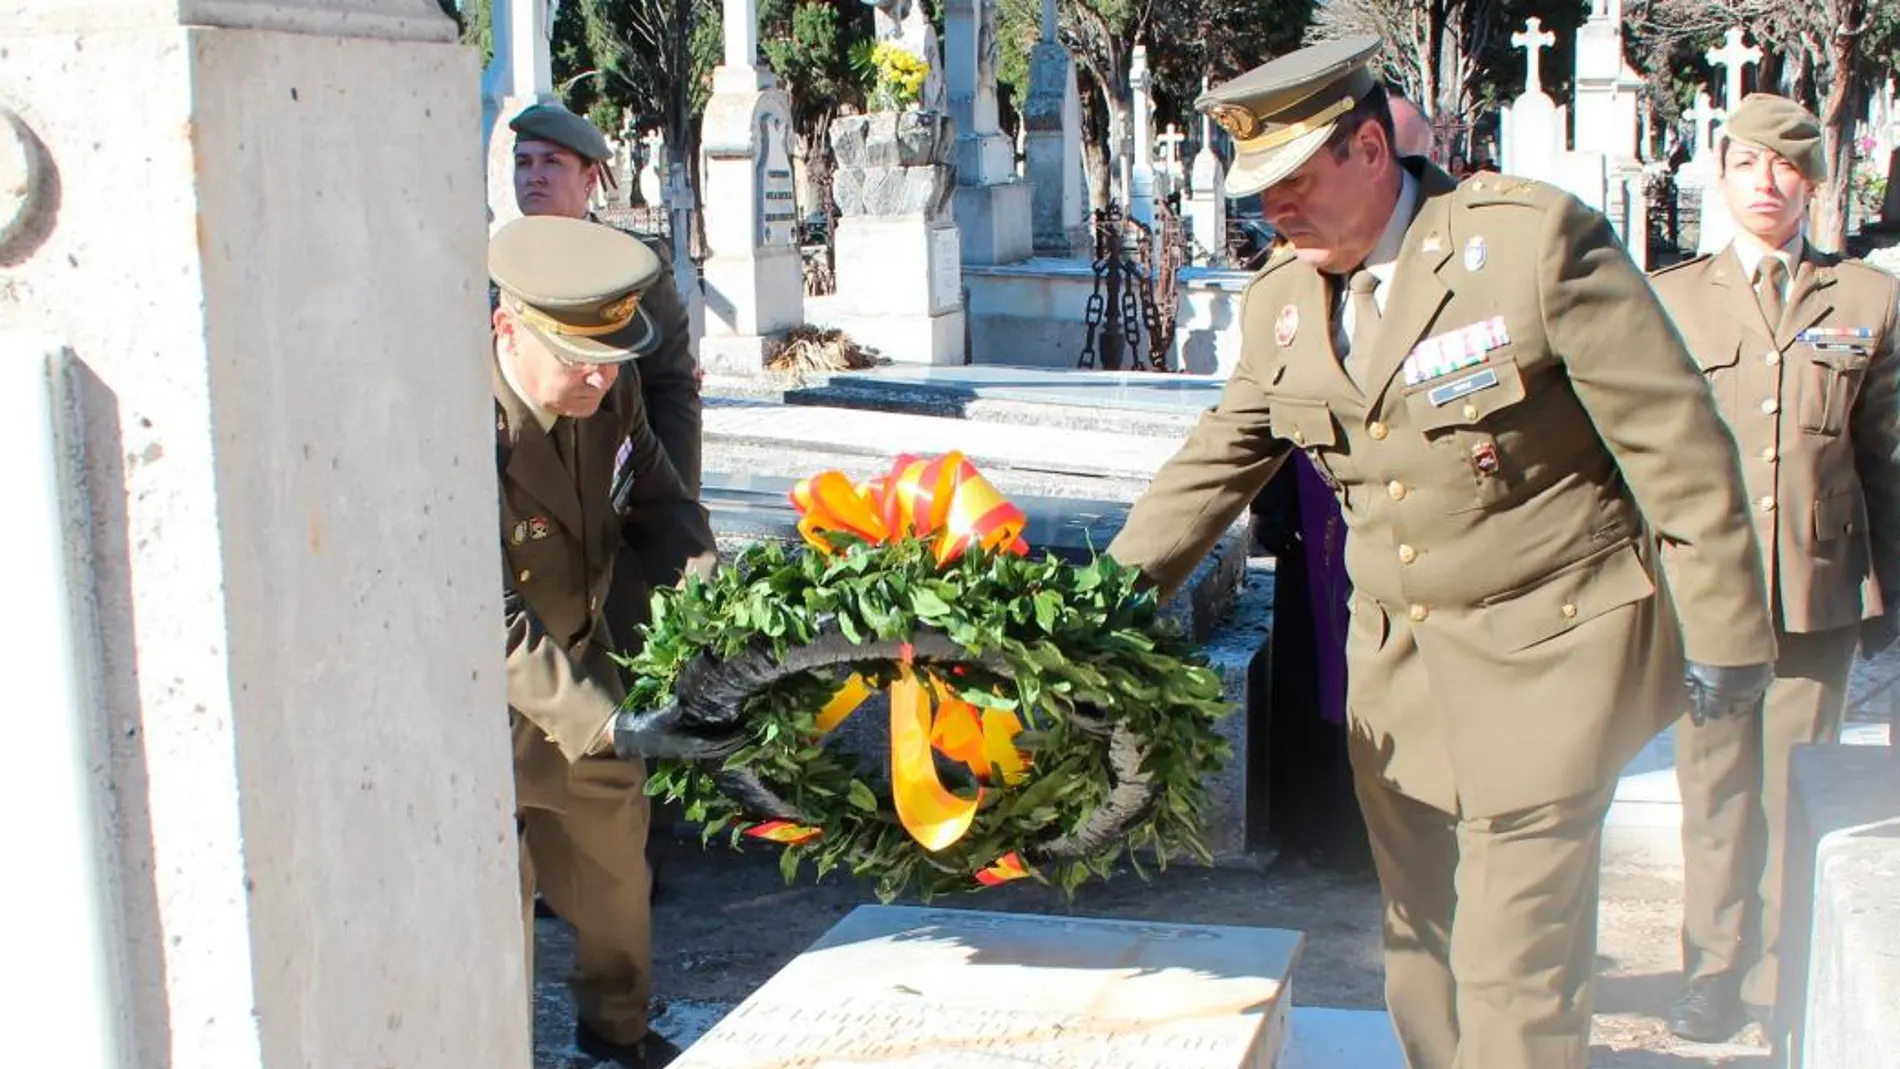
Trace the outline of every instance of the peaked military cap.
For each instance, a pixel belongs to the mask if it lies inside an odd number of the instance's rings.
[[[1816,183],[1824,182],[1828,173],[1821,127],[1815,116],[1793,100],[1778,95],[1757,93],[1745,96],[1720,132],[1720,137],[1772,151],[1793,163],[1804,177]]]
[[[489,273],[498,290],[498,305],[561,357],[578,362],[598,364],[615,363],[645,355],[660,341],[657,329],[640,304],[642,296],[661,276],[662,266],[657,256],[640,240],[615,228],[559,216],[528,216],[507,223],[491,237],[488,256]]]
[[[1361,34],[1304,48],[1273,60],[1205,92],[1195,104],[1235,139],[1235,159],[1226,176],[1225,191],[1229,197],[1250,196],[1284,179],[1305,163],[1330,138],[1339,118],[1379,85],[1368,65],[1383,43],[1376,37]]]
[[[516,136],[516,142],[535,140],[553,143],[574,152],[592,163],[603,163],[611,160],[612,152],[601,132],[588,120],[557,104],[537,104],[524,109],[508,124]]]

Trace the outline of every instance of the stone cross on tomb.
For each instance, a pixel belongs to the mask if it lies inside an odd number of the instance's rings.
[[[1187,136],[1180,132],[1175,124],[1169,124],[1164,133],[1156,137],[1156,143],[1162,159],[1172,167],[1178,167],[1180,160],[1180,148]]]
[[[1690,113],[1694,128],[1694,140],[1691,153],[1691,159],[1703,157],[1705,153],[1712,151],[1712,130],[1715,122],[1726,118],[1726,112],[1714,109],[1709,94],[1705,91],[1698,91]]]
[[[1540,63],[1543,48],[1554,46],[1556,39],[1553,33],[1542,30],[1541,19],[1535,15],[1526,20],[1524,31],[1511,35],[1510,42],[1513,47],[1523,49],[1526,54],[1527,71],[1525,94],[1542,93]]]
[[[1732,112],[1742,100],[1742,71],[1745,66],[1759,62],[1763,54],[1759,47],[1742,45],[1743,31],[1739,28],[1731,28],[1726,32],[1724,45],[1719,48],[1711,48],[1705,54],[1707,61],[1725,68],[1725,110]]]

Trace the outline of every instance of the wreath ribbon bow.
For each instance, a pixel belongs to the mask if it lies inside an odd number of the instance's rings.
[[[841,472],[828,471],[799,482],[789,496],[802,515],[797,527],[807,542],[823,553],[836,552],[826,532],[847,532],[875,545],[912,535],[928,539],[939,568],[974,546],[1026,555],[1025,514],[1008,500],[958,451],[931,460],[901,454],[885,476],[857,485]],[[892,799],[901,825],[924,848],[937,852],[957,842],[968,830],[981,803],[982,787],[968,799],[944,787],[936,773],[933,750],[969,767],[980,784],[999,774],[1010,785],[1027,775],[1027,760],[1013,742],[1024,726],[1012,711],[982,708],[962,699],[946,681],[914,665],[906,646],[897,677],[889,686]],[[816,717],[819,734],[831,731],[871,696],[871,687],[860,675],[852,675]],[[977,876],[987,886],[1027,875],[1020,859],[1011,853]],[[776,822],[753,830],[756,835],[782,842],[803,841],[819,832]]]

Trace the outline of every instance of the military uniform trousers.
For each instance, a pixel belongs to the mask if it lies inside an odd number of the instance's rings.
[[[1616,785],[1613,780],[1580,795],[1495,816],[1473,818],[1406,795],[1379,773],[1380,756],[1357,737],[1352,748],[1356,790],[1367,828],[1382,894],[1386,1002],[1410,1069],[1586,1069],[1593,1000],[1601,830]],[[1354,680],[1390,680],[1378,693],[1349,693],[1349,704],[1405,702],[1404,694],[1431,694],[1425,663],[1402,616],[1384,614],[1356,598],[1350,652],[1377,660],[1372,672],[1360,661]],[[1366,632],[1373,626],[1389,630],[1382,643]]]
[[[566,979],[580,1018],[608,1040],[631,1044],[647,1034],[652,982],[650,872],[644,850],[649,829],[644,763],[607,756],[585,757],[562,770],[565,760],[531,723],[515,716],[520,872],[531,1006],[535,971],[534,896],[538,890],[554,913],[574,928],[575,965]],[[613,671],[604,654],[596,654],[599,671]]]
[[[1695,724],[1685,717],[1676,726],[1676,757],[1683,812],[1682,839],[1685,859],[1684,974],[1688,980],[1723,979],[1738,984],[1741,1000],[1756,1007],[1773,1007],[1776,1001],[1779,928],[1790,753],[1796,745],[1836,740],[1844,712],[1849,674],[1859,640],[1858,627],[1811,633],[1781,633],[1775,679],[1756,715]]]

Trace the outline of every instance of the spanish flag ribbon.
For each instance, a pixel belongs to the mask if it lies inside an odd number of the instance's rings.
[[[809,543],[824,553],[833,551],[822,532],[842,530],[875,545],[907,535],[930,538],[936,563],[943,566],[973,545],[1025,555],[1028,548],[1022,537],[1027,517],[1001,494],[960,452],[952,451],[930,461],[907,454],[898,456],[887,474],[864,484],[855,484],[840,471],[828,471],[799,482],[789,496],[802,514],[797,527]]]
[[[857,485],[839,471],[827,471],[800,482],[789,496],[802,515],[797,526],[804,538],[821,552],[834,552],[824,533],[841,530],[874,545],[910,535],[930,539],[934,560],[941,567],[973,546],[1027,554],[1022,534],[1027,519],[961,453],[953,451],[931,460],[901,454],[885,476]],[[981,785],[999,776],[1010,785],[1027,775],[1028,759],[1013,743],[1024,726],[1014,711],[976,707],[938,677],[915,668],[906,647],[897,678],[889,685],[892,794],[899,821],[918,843],[933,852],[945,849],[966,835],[981,804],[982,786],[969,798],[947,789],[936,775],[933,750],[967,766]],[[835,729],[872,694],[871,686],[856,673],[847,679],[815,719],[820,735]],[[1020,859],[1013,853],[979,874],[978,881],[988,885],[1028,875]],[[785,842],[786,828],[816,836],[819,830],[786,825],[764,835],[762,824],[748,833]]]

